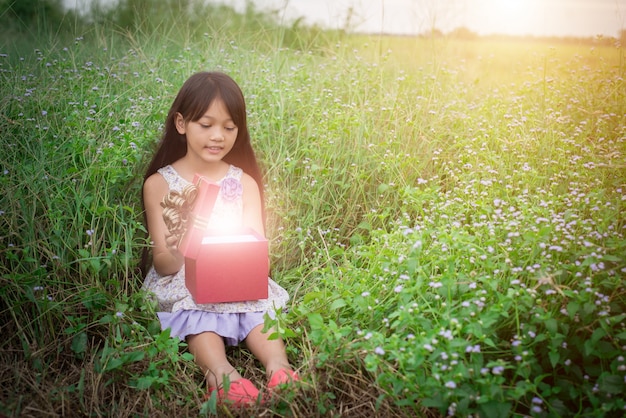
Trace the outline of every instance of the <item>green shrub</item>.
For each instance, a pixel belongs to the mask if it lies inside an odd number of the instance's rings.
[[[473,206],[466,201],[452,200],[436,188],[398,190],[404,196],[408,213],[429,204],[422,214],[390,221],[387,230],[370,230],[371,241],[334,254],[338,261],[320,271],[320,289],[304,296],[304,303],[297,307],[297,317],[308,318],[311,343],[320,348],[321,366],[337,357],[360,364],[397,404],[432,407],[454,415],[506,416],[512,413],[559,416],[573,414],[608,416],[624,410],[625,332],[624,262],[620,257],[626,244],[612,208],[598,216],[614,221],[588,229],[591,219],[580,215],[601,203],[606,207],[616,208],[623,196],[621,191],[610,197],[592,198],[587,205],[552,213],[550,219],[544,219],[536,202],[529,202],[527,196]],[[597,236],[614,235],[606,245],[597,246]],[[562,244],[563,234],[576,236],[579,241]]]

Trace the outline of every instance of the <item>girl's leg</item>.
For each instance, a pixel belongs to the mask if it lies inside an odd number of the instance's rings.
[[[231,382],[241,379],[242,377],[230,363],[227,358],[224,342],[222,337],[212,332],[204,332],[200,334],[187,336],[187,341],[190,352],[193,354],[195,361],[201,368],[206,378],[208,387],[211,388],[218,388],[222,383],[224,377],[226,374]]]
[[[268,333],[263,333],[262,330],[264,325],[262,324],[252,329],[245,340],[246,345],[248,348],[265,367],[267,376],[271,377],[273,373],[281,369],[285,369],[292,370],[287,357],[285,347],[281,338],[277,339],[269,340],[268,337],[273,331],[269,329]]]

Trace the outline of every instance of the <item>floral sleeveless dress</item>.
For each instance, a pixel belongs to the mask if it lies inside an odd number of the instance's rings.
[[[234,345],[243,340],[249,331],[259,323],[263,323],[263,318],[266,312],[272,317],[275,310],[284,308],[289,298],[288,292],[271,279],[268,280],[268,298],[251,301],[204,304],[196,304],[185,285],[184,268],[170,276],[160,276],[152,266],[147,274],[142,288],[148,292],[153,294],[158,303],[158,315],[163,329],[170,328],[171,334],[183,339],[188,335],[208,331],[213,331],[223,336],[230,345]],[[221,186],[209,222],[209,227],[224,225],[225,221],[232,223],[232,219],[242,219],[243,203],[242,194],[232,191],[241,190],[240,181],[243,171],[239,168],[231,165],[225,177],[216,183]],[[169,165],[158,170],[167,182],[171,190],[181,191],[190,183],[179,175],[172,166]],[[223,329],[234,331],[239,335],[223,335],[230,333]]]

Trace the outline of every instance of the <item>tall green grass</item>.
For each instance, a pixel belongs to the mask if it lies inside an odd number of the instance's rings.
[[[153,306],[141,291],[138,258],[146,242],[140,203],[141,177],[176,91],[192,72],[211,69],[230,73],[245,91],[254,146],[265,170],[273,275],[292,295],[291,309],[274,323],[287,342],[290,356],[307,383],[267,407],[277,416],[446,416],[613,416],[624,411],[626,363],[625,295],[626,107],[622,47],[351,36],[277,24],[273,18],[250,8],[243,16],[224,8],[196,9],[196,13],[133,13],[131,1],[74,36],[56,35],[25,48],[19,41],[1,43],[0,252],[1,383],[0,412],[7,415],[197,415],[227,413],[204,398],[202,378],[182,344],[158,328]],[[231,350],[230,354],[246,375],[263,383],[263,372],[246,350]]]

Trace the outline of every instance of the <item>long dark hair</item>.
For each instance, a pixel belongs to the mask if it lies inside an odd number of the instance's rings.
[[[186,136],[178,133],[175,124],[176,114],[180,113],[186,121],[198,121],[216,99],[220,99],[224,104],[238,130],[236,141],[230,152],[224,157],[223,161],[239,167],[256,181],[261,195],[262,211],[264,223],[266,218],[262,174],[252,147],[246,119],[246,108],[244,96],[240,88],[234,80],[226,74],[219,72],[200,72],[194,74],[185,81],[172,104],[167,117],[163,133],[159,142],[155,153],[148,167],[144,177],[144,181],[159,169],[178,160],[187,154],[187,145]],[[146,274],[149,254],[147,247],[142,257],[142,272]]]

